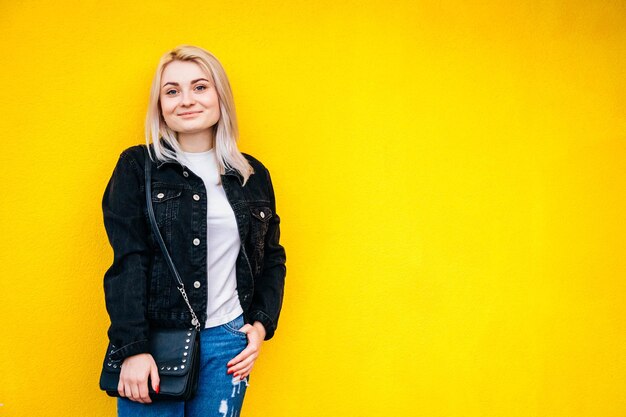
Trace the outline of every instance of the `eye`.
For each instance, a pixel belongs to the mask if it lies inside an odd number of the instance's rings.
[[[205,85],[198,85],[197,84],[196,89],[200,89],[200,91],[203,91],[209,88]]]
[[[176,90],[172,89],[168,90],[165,93],[165,95],[171,95],[173,94],[169,94],[173,92],[174,93],[176,93]]]

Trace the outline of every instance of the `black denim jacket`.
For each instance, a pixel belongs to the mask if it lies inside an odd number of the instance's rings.
[[[148,339],[151,326],[168,327],[191,327],[191,315],[177,287],[151,230],[145,200],[144,171],[146,145],[137,145],[124,150],[121,154],[103,195],[102,206],[105,227],[115,258],[103,277],[106,307],[111,322],[108,332],[109,340],[118,348],[113,355],[117,360],[148,351]],[[243,177],[236,170],[227,168],[221,179],[228,200],[234,212],[242,244],[236,262],[237,291],[246,323],[261,322],[266,330],[265,340],[270,339],[275,332],[282,304],[286,269],[285,249],[280,244],[279,216],[276,212],[274,194],[269,172],[259,160],[243,153],[255,171],[243,187]],[[152,197],[156,220],[166,245],[184,283],[189,300],[201,324],[206,321],[207,293],[207,193],[202,179],[179,162],[160,162],[152,162]]]

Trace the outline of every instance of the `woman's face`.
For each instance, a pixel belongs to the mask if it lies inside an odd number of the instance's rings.
[[[210,134],[212,127],[218,122],[220,115],[218,95],[211,76],[202,69],[199,65],[192,61],[172,61],[163,69],[160,96],[160,104],[163,117],[169,128],[178,133],[180,139],[180,134],[197,134],[205,131]]]

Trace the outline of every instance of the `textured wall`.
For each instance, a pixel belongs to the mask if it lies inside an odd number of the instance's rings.
[[[578,1],[484,2],[481,7],[462,1],[339,2],[335,1],[157,2],[147,1],[4,1],[0,10],[2,152],[0,212],[0,416],[114,416],[114,400],[99,392],[98,381],[108,325],[101,279],[112,258],[102,223],[101,194],[123,148],[141,142],[149,84],[159,55],[179,43],[199,44],[221,58],[233,85],[242,131],[240,148],[260,158],[273,173],[288,269],[285,305],[276,338],[266,344],[253,372],[244,411],[247,417],[282,416],[575,417],[626,416],[625,200],[626,66],[626,4],[622,1]]]

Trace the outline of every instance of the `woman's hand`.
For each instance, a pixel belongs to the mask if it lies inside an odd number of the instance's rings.
[[[127,357],[122,363],[118,387],[118,392],[121,397],[127,397],[128,399],[142,403],[151,403],[152,401],[149,396],[147,380],[149,375],[151,380],[153,390],[158,393],[160,381],[156,364],[153,357],[148,352]]]
[[[260,322],[256,321],[253,325],[245,324],[239,331],[246,333],[248,340],[248,344],[245,349],[227,363],[229,369],[227,373],[242,380],[249,374],[260,352],[260,349],[266,335],[266,331],[264,327]]]

